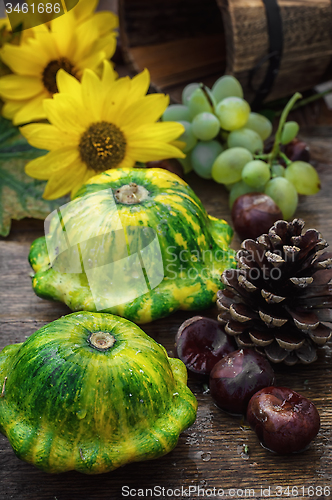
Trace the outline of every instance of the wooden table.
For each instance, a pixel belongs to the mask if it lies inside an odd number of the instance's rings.
[[[201,382],[190,377],[188,384],[198,399],[198,416],[195,424],[181,435],[177,447],[165,457],[151,462],[131,464],[108,474],[90,477],[74,472],[57,475],[48,475],[21,461],[15,456],[6,438],[0,436],[0,500],[104,500],[138,497],[145,498],[185,498],[190,490],[191,498],[205,498],[212,493],[211,498],[221,498],[221,489],[227,495],[222,498],[327,498],[332,495],[332,412],[331,404],[332,372],[332,342],[320,350],[319,360],[310,366],[276,367],[277,384],[289,387],[305,395],[315,403],[321,416],[321,430],[309,449],[301,454],[280,457],[262,448],[255,435],[240,418],[231,417],[216,408]],[[9,237],[0,239],[0,349],[11,343],[22,342],[38,328],[70,312],[66,306],[40,299],[32,292],[29,265],[27,260],[30,244],[43,233],[43,221],[24,220],[13,224]],[[318,195],[301,199],[296,215],[305,219],[307,228],[314,227],[320,230],[325,238],[332,244],[331,196],[332,192],[332,113],[327,111],[322,101],[293,114],[301,124],[301,135],[311,146],[312,156],[322,180],[322,190]],[[190,174],[187,180],[201,199],[210,214],[231,221],[226,192],[221,186]],[[179,326],[190,314],[179,312],[167,318],[144,326],[145,331],[164,346],[172,354],[175,334]],[[152,495],[138,490],[159,487]],[[234,249],[239,247],[240,241],[235,237],[233,243]],[[204,313],[214,318],[217,311],[211,310]],[[244,445],[249,446],[249,454],[244,454]],[[198,487],[206,489],[203,497],[203,491],[197,492]]]

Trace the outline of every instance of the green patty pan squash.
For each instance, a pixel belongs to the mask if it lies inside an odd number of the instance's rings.
[[[225,268],[235,267],[234,252],[228,248],[232,237],[232,230],[226,222],[209,216],[198,198],[188,184],[176,175],[163,169],[114,169],[96,176],[80,189],[73,201],[60,210],[50,223],[50,233],[32,243],[29,259],[35,273],[32,283],[35,293],[42,298],[63,301],[73,311],[83,310],[109,312],[126,318],[137,323],[144,323],[164,317],[177,310],[201,310],[214,304],[220,284],[220,276]],[[51,245],[54,256],[58,253],[56,261],[49,258]]]
[[[78,312],[61,318],[47,325],[36,332],[23,343],[6,347],[0,354],[0,381],[3,387],[0,402],[0,430],[9,440],[17,456],[46,472],[55,473],[73,470],[88,474],[97,474],[111,471],[127,463],[157,458],[171,451],[176,445],[180,433],[195,422],[197,401],[187,386],[187,371],[181,360],[169,358],[164,348],[148,336],[136,325],[122,318],[102,313]]]

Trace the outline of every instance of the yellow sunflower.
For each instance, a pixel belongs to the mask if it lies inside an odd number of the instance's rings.
[[[164,112],[169,102],[169,97],[163,94],[146,94],[149,87],[150,77],[147,69],[132,79],[128,77],[117,79],[111,64],[105,60],[101,79],[91,70],[84,71],[81,83],[62,69],[56,76],[59,93],[44,101],[44,109],[50,124],[31,124],[21,128],[21,132],[34,147],[49,150],[49,153],[28,163],[26,167],[26,173],[35,179],[48,180],[43,197],[47,199],[55,199],[71,192],[72,197],[79,187],[91,177],[103,171],[119,167],[133,167],[136,161],[144,162],[175,157],[182,158],[186,156],[178,149],[176,140],[184,131],[184,126],[175,122],[156,122]]]
[[[116,35],[114,29],[117,25],[117,16],[111,13],[103,18],[101,13],[91,15],[91,5],[87,5],[89,0],[82,0],[76,7],[66,14],[51,21],[48,26],[41,25],[29,30],[33,35],[22,39],[20,45],[5,44],[0,51],[0,56],[2,60],[11,70],[14,74],[4,76],[0,78],[0,96],[5,102],[2,111],[3,116],[13,120],[14,125],[18,125],[47,118],[43,105],[43,100],[58,92],[56,77],[58,70],[62,68],[79,80],[82,76],[83,70],[87,68],[97,71],[102,65],[103,60],[112,56],[116,47]],[[91,2],[95,8],[96,2]],[[105,25],[110,21],[109,27]]]

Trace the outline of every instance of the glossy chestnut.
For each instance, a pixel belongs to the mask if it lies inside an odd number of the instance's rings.
[[[280,454],[288,454],[304,450],[316,436],[320,427],[320,418],[317,410],[313,403],[303,396],[290,389],[283,387],[276,387],[274,386],[265,388],[256,393],[249,401],[247,412],[247,419],[250,426],[256,433],[262,445],[270,450]]]
[[[222,326],[218,321],[208,318],[200,316],[196,316],[185,321],[180,327],[175,339],[175,344],[177,355],[185,364],[190,371],[203,375],[208,375],[215,364],[226,355],[235,350],[236,346],[234,339],[225,332]]]
[[[261,193],[247,193],[237,198],[233,204],[232,213],[232,219],[235,231],[237,232],[241,239],[255,238],[264,233],[268,233],[269,230],[273,225],[275,221],[283,218],[282,212],[273,200],[265,194]]]
[[[274,372],[268,360],[262,355],[251,349],[241,349],[233,352],[225,357],[214,366],[210,374],[210,380],[209,385],[211,395],[218,407],[232,414],[245,414],[249,400],[255,393],[264,387],[271,386],[274,382]]]

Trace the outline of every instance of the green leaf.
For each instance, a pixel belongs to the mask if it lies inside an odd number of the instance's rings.
[[[23,218],[28,217],[43,219],[51,212],[68,201],[66,198],[53,201],[42,200],[42,196],[46,182],[33,179],[26,175],[24,169],[26,164],[33,159],[46,154],[46,151],[40,150],[32,147],[20,133],[17,127],[14,127],[10,121],[0,118],[0,236],[7,236],[9,233],[12,219],[19,220]]]

